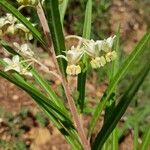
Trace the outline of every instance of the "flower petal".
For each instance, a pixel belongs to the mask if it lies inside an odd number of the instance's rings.
[[[7,58],[2,59],[9,65],[11,65],[13,63],[11,59]]]
[[[15,57],[14,55],[12,59],[13,63],[19,64],[17,63],[19,63],[19,59],[20,59],[18,55],[15,55]]]

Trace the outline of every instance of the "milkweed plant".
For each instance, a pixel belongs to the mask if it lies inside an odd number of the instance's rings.
[[[87,0],[82,36],[74,35],[64,35],[63,30],[64,32],[63,24],[65,12],[69,0],[16,0],[18,8],[14,5],[6,0],[0,0],[0,6],[5,9],[7,13],[0,17],[0,44],[4,49],[10,53],[10,57],[0,58],[0,76],[15,84],[17,86],[28,93],[37,104],[48,116],[50,120],[65,138],[73,150],[78,150],[82,149],[87,150],[98,150],[102,149],[109,136],[115,132],[115,128],[144,80],[150,68],[149,60],[143,67],[143,68],[119,100],[116,95],[117,91],[117,86],[134,62],[141,54],[145,50],[144,48],[150,39],[150,34],[149,30],[121,65],[118,65],[120,60],[119,42],[120,38],[119,34],[119,30],[108,38],[104,39],[91,39],[92,13],[92,0]],[[109,64],[109,70],[110,70],[108,87],[96,105],[92,107],[91,119],[86,127],[83,124],[83,120],[85,104],[86,81],[88,72],[105,68]],[[53,61],[57,70],[57,73],[42,63],[38,57],[38,53],[34,50],[33,41],[37,41],[48,54]],[[62,84],[64,96],[59,96],[42,74],[35,68],[39,65],[45,73],[56,77]],[[20,12],[27,7],[31,9],[37,14],[40,24],[31,22],[32,15],[27,18]],[[77,100],[74,99],[68,80],[68,75],[78,79],[77,80],[76,91],[78,92],[78,96]],[[21,44],[17,42],[9,43],[3,40],[5,35],[14,36],[24,39],[24,43]],[[104,121],[103,125],[96,134],[94,129],[95,129],[102,112],[105,112],[103,117]],[[71,46],[67,50],[65,47],[65,42],[73,39],[77,40],[77,44]],[[37,86],[37,85],[41,87],[41,91]]]

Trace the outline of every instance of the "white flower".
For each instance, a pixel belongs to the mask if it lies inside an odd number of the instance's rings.
[[[1,18],[0,19],[0,28],[2,28],[6,25],[14,25],[17,20],[12,14],[7,13],[6,16],[5,16]]]
[[[67,70],[66,68],[66,73],[70,75],[76,75],[80,73],[81,72],[81,68],[78,64],[77,66],[78,63],[81,59],[84,53],[84,50],[83,49],[78,47],[76,49],[73,45],[70,50],[66,51],[65,50],[66,56],[62,55],[58,55],[57,58],[64,58],[68,63]]]
[[[4,33],[14,34],[19,31],[22,31],[24,33],[25,37],[27,40],[31,40],[33,39],[33,35],[32,34],[28,29],[28,28],[21,23],[11,14],[7,13],[5,17],[0,18],[0,28],[1,36],[3,32]],[[27,18],[27,20],[30,20],[30,18]],[[35,24],[31,24],[34,26],[35,26]]]
[[[2,59],[7,63],[7,65],[4,69],[5,72],[12,70],[14,70],[19,73],[23,75],[33,76],[32,75],[32,73],[27,71],[28,66],[27,68],[25,68],[22,66],[21,65],[20,59],[18,55],[15,55],[15,57],[14,55],[12,59],[6,58]]]
[[[19,52],[23,55],[26,56],[30,56],[31,58],[34,54],[33,50],[32,52],[30,45],[29,47],[29,44],[25,44],[19,45],[18,43],[14,42],[13,44],[17,50]]]
[[[11,24],[15,23],[17,21],[16,16],[15,18],[12,14],[8,13],[6,15],[6,20]]]
[[[6,33],[11,34],[13,35],[16,31],[16,29],[14,25],[13,24],[9,26],[8,27],[6,31]]]
[[[97,68],[103,67],[106,63],[106,58],[105,60],[104,56],[100,56],[102,57],[96,57],[96,58],[91,60],[90,65],[91,63],[92,68],[96,69]]]
[[[70,50],[66,51],[65,50],[66,56],[62,55],[58,55],[57,58],[63,58],[67,61],[69,65],[73,64],[77,64],[80,60],[82,57],[84,53],[85,52],[81,49],[76,49],[73,45]]]
[[[7,64],[7,65],[4,70],[5,72],[10,70],[14,70],[18,72],[22,71],[21,70],[21,68],[19,60],[19,56],[18,55],[14,55],[16,56],[13,56],[12,60],[8,58],[4,58],[4,60]]]
[[[18,23],[15,25],[16,29],[23,31],[25,34],[25,38],[29,40],[32,40],[33,39],[33,35],[31,33],[28,28],[21,23]],[[31,25],[35,26],[35,24],[33,24]]]
[[[5,18],[3,17],[1,18],[0,19],[0,28],[2,28],[5,24]]]
[[[106,52],[107,52],[111,51],[112,45],[113,47],[113,42],[116,36],[112,36],[114,37],[110,37],[108,38],[103,40],[101,47],[102,50]]]
[[[79,75],[77,74],[81,73],[81,67],[78,65],[68,65],[66,69],[66,73],[69,75]]]
[[[96,45],[94,40],[89,40],[91,41],[88,41],[84,43],[85,45],[85,51],[89,56],[94,57],[97,55],[98,55],[99,52],[97,50],[95,46],[96,46]]]
[[[100,53],[101,49],[102,51],[103,42],[105,41],[101,40],[97,40],[95,43],[96,47]]]
[[[73,45],[70,50],[64,52],[66,53],[66,58],[69,64],[75,64],[79,62],[82,57],[84,53],[85,52],[81,49],[76,49]]]

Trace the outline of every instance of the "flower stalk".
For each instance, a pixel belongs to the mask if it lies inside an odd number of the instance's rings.
[[[51,42],[50,33],[47,22],[43,9],[40,3],[39,3],[37,7],[37,13],[41,23],[47,42],[48,46],[48,50],[51,57],[52,56],[54,62],[56,66],[58,72],[62,78],[62,82],[64,89],[68,102],[69,106],[73,119],[73,120],[75,124],[75,126],[79,134],[81,142],[85,150],[91,150],[90,145],[87,139],[84,131],[83,126],[80,119],[78,114],[77,111],[74,101],[72,97],[71,91],[65,76],[64,75],[60,70],[57,60],[55,52],[53,48],[52,47]]]

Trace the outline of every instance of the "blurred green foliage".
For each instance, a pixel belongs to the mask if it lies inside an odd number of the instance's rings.
[[[107,12],[108,9],[111,4],[111,0],[94,0],[97,1],[93,3],[93,7],[92,24],[92,38],[97,38],[101,39],[109,35],[109,30],[108,26],[109,26],[108,22],[109,20]],[[68,32],[73,34],[74,33],[78,35],[82,35],[84,20],[84,12],[86,5],[87,0],[70,0],[68,5],[66,14],[65,19],[65,27]]]

